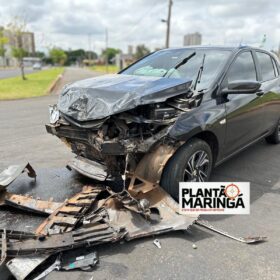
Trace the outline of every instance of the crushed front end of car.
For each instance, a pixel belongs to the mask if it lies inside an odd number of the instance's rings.
[[[65,87],[60,95],[58,104],[50,107],[50,124],[46,125],[47,131],[58,137],[70,147],[76,156],[68,165],[68,166],[89,177],[100,181],[120,179],[129,174],[133,175],[150,182],[158,183],[164,165],[180,144],[178,140],[170,137],[169,132],[179,117],[184,113],[199,105],[201,98],[201,94],[195,94],[190,90],[191,80],[185,79],[128,75],[114,74],[116,75],[107,75],[76,82]]]

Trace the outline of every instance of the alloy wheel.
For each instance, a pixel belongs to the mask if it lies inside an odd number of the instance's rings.
[[[187,181],[194,182],[204,182],[208,175],[209,171],[209,158],[208,154],[204,151],[203,150],[199,150],[192,155],[188,161],[184,172],[184,181],[187,182]],[[279,126],[280,128],[280,123]]]

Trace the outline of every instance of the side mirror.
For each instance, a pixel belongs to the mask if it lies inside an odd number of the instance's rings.
[[[261,83],[256,81],[234,81],[229,83],[227,88],[222,89],[221,93],[224,94],[244,94],[257,93],[261,86]]]

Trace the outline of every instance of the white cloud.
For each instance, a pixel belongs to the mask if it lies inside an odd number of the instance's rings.
[[[164,46],[166,26],[160,20],[167,17],[167,0],[125,0],[121,1],[107,0],[69,0],[65,1],[59,0],[9,0],[0,0],[0,25],[6,25],[11,15],[24,15],[28,22],[29,29],[35,32],[37,49],[42,49],[55,45],[65,48],[89,48],[88,34],[91,34],[92,48],[99,52],[105,45],[105,29],[108,28],[109,34],[109,45],[126,50],[128,43],[133,45],[144,43],[152,49]],[[192,0],[173,0],[171,35],[171,46],[181,46],[183,41],[183,34],[199,31],[203,35],[203,44],[229,44],[238,45],[241,41],[245,44],[259,44],[265,33],[267,37],[266,49],[277,48],[279,44],[280,13],[277,0],[238,0],[231,2],[224,0],[202,0],[198,1]]]

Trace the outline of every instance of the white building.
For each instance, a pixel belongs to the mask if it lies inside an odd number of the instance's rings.
[[[201,45],[202,41],[202,35],[200,33],[196,32],[195,33],[187,34],[184,36],[183,44],[184,46],[197,45]]]
[[[19,40],[20,40],[21,47],[27,52],[28,56],[35,56],[35,44],[34,33],[32,32],[23,32],[21,35],[20,39],[17,38],[11,31],[7,30],[0,26],[0,31],[2,31],[4,37],[8,38],[8,43],[4,45],[5,50],[6,48],[5,57],[0,57],[0,66],[15,66],[17,65],[17,61],[12,55],[12,48],[15,47],[19,47]]]

